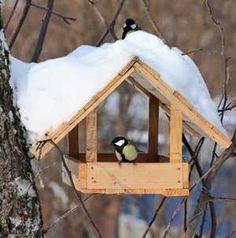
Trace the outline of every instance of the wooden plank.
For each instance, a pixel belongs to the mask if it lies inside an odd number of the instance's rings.
[[[182,173],[183,171],[183,188],[184,188],[188,189],[189,187],[189,168],[188,163],[182,163],[183,168]]]
[[[187,189],[132,189],[126,190],[122,189],[118,190],[117,189],[113,190],[105,189],[82,189],[78,187],[78,183],[76,183],[76,187],[80,192],[85,193],[90,193],[109,194],[149,194],[158,194],[169,197],[184,196],[188,196],[189,194],[189,190]]]
[[[173,164],[169,163],[138,163],[134,164],[130,163],[124,163],[120,166],[119,164],[115,163],[98,162],[96,163],[88,163],[87,170],[87,188],[90,189],[149,189],[176,189],[183,188],[182,163],[177,163]]]
[[[170,116],[170,162],[173,163],[178,163],[182,161],[182,112],[171,105]]]
[[[85,122],[86,146],[86,162],[96,162],[97,160],[97,114],[95,110],[94,110],[85,118]]]
[[[196,125],[202,130],[210,137],[220,145],[224,148],[226,148],[230,146],[232,142],[231,141],[231,140],[220,131],[216,128],[205,118],[195,110],[181,94],[175,91],[171,88],[163,81],[160,79],[160,75],[151,68],[145,64],[140,61],[139,61],[134,64],[135,69],[140,73],[154,86],[156,90],[169,100],[171,104],[172,104],[177,108],[182,111],[187,118]]]
[[[120,72],[117,76],[113,79],[99,92],[81,109],[73,116],[69,122],[66,122],[62,124],[56,129],[50,132],[46,133],[44,140],[48,139],[52,139],[56,144],[75,127],[82,120],[91,112],[115,90],[127,77],[131,75],[134,70],[133,66],[134,64],[137,60],[137,58],[133,58]],[[53,147],[52,143],[47,143],[44,147],[42,151],[42,155],[41,158],[43,158]]]
[[[78,125],[76,126],[69,132],[68,137],[68,147],[69,151],[68,151],[70,156],[72,157],[78,154],[79,154],[79,130]]]
[[[111,189],[107,188],[99,189],[91,189],[87,188],[87,172],[88,168],[86,163],[81,163],[75,160],[71,159],[66,159],[66,162],[68,166],[71,171],[73,179],[76,189],[84,193],[91,193],[114,194],[161,194],[165,196],[186,196],[189,194],[188,187],[188,164],[186,163],[181,163],[180,168],[182,165],[182,172],[183,180],[182,184],[183,188],[167,189],[151,189],[146,187],[145,189],[138,188],[121,188]],[[63,182],[70,186],[71,186],[70,182],[69,182],[67,174],[65,173],[63,177]],[[165,165],[169,166],[170,164],[169,163],[165,163]],[[155,163],[156,166],[160,163]],[[101,163],[99,164],[103,164],[105,163]],[[115,163],[111,163],[109,164],[113,164]],[[148,179],[152,180],[151,178]],[[121,169],[123,168],[122,166]]]
[[[151,155],[157,155],[158,153],[158,132],[159,114],[159,100],[152,96],[149,99],[149,120],[148,139],[148,153]]]
[[[82,189],[86,189],[87,187],[87,164],[85,163],[79,163],[78,177],[77,175],[76,178],[79,178],[77,180],[79,183],[80,188]]]

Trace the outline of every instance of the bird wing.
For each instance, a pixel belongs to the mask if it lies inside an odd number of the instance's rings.
[[[120,160],[121,162],[122,158],[121,154],[117,151],[115,151],[116,158],[117,158],[119,162]]]

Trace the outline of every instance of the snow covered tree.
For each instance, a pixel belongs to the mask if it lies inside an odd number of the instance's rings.
[[[21,124],[17,114],[17,111],[13,104],[13,94],[9,83],[10,79],[9,60],[9,53],[8,48],[5,42],[2,18],[0,13],[0,94],[0,237],[42,237],[42,223],[40,205],[34,181],[27,145],[24,136],[24,129]],[[2,0],[0,3],[0,12],[2,11]]]

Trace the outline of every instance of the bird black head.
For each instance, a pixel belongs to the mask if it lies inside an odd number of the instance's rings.
[[[125,24],[123,25],[123,29],[128,28],[135,29],[137,25],[136,24],[136,23],[133,19],[129,18],[128,17],[125,21]]]
[[[137,25],[135,21],[133,19],[129,18],[128,17],[125,21],[124,25],[123,26],[123,31],[122,38],[123,40],[130,31],[135,31],[140,29]]]
[[[128,140],[124,137],[120,136],[116,137],[112,140],[112,142],[113,146],[118,147],[122,147],[128,144]]]

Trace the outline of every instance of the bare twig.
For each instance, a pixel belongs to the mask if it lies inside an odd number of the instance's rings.
[[[151,220],[148,225],[148,226],[143,235],[142,238],[145,238],[151,228],[151,227],[155,220],[158,214],[164,203],[167,198],[165,197],[164,196],[161,200],[161,201],[154,214]]]
[[[41,28],[39,34],[35,49],[31,60],[33,62],[37,62],[40,56],[42,49],[45,38],[50,20],[52,13],[54,2],[54,0],[48,0],[48,2],[47,6],[48,10],[45,14],[42,20]]]
[[[226,197],[216,196],[212,196],[213,201],[214,200],[218,200],[229,201],[236,201],[236,198],[230,197]]]
[[[188,55],[202,51],[204,50],[201,48],[197,48],[199,49],[194,49],[187,51],[181,54],[184,55]]]
[[[162,236],[160,237],[164,238],[166,237],[169,231],[171,224],[180,210],[182,207],[184,203],[188,198],[189,197],[184,197],[186,198],[183,198],[179,204],[178,204],[176,208],[172,214],[171,218],[169,222],[165,228]]]
[[[89,3],[93,8],[96,13],[102,22],[106,27],[108,29],[114,40],[117,40],[118,39],[114,31],[114,25],[110,26],[107,22],[106,20],[97,6],[93,0],[87,0]]]
[[[123,7],[126,0],[121,0],[121,1],[117,3],[117,7],[112,18],[111,19],[111,20],[105,30],[99,38],[97,42],[96,41],[96,46],[100,46],[103,42],[106,37],[111,30],[112,29],[114,29],[115,24],[118,17]]]
[[[223,59],[224,65],[224,81],[223,92],[220,100],[218,106],[218,108],[224,109],[226,105],[227,101],[227,87],[229,80],[229,69],[228,65],[230,58],[226,56],[225,45],[225,39],[224,28],[219,20],[217,20],[214,14],[213,9],[213,8],[210,3],[209,0],[205,0],[206,5],[210,16],[213,23],[217,28],[219,32],[221,40],[221,54]],[[223,121],[223,114],[221,117],[221,121]]]
[[[80,193],[79,192],[75,187],[75,185],[72,176],[71,172],[68,167],[65,161],[64,155],[62,151],[60,149],[56,143],[51,140],[48,140],[58,151],[60,155],[61,160],[70,181],[72,187],[80,204],[81,207],[88,218],[91,224],[95,230],[99,238],[102,238],[102,236],[94,221],[86,207]]]
[[[236,232],[236,230],[233,230],[230,234],[225,237],[226,238],[235,238]]]
[[[72,20],[73,21],[76,21],[77,19],[73,17],[71,17],[65,16],[57,12],[53,11],[52,10],[51,14],[60,18],[67,24],[70,24]],[[31,7],[32,6],[39,9],[46,11],[49,11],[49,8],[44,7],[36,4],[35,3],[31,3]]]
[[[199,232],[199,237],[202,237],[204,229],[204,227],[206,219],[207,210],[205,207],[204,212],[202,218],[202,219]]]
[[[168,44],[166,40],[163,36],[160,30],[160,29],[155,21],[153,16],[152,16],[150,8],[148,3],[147,0],[142,0],[142,2],[144,6],[145,14],[146,14],[149,21],[152,26],[153,29],[156,35],[162,39],[166,44]]]
[[[14,4],[8,19],[5,24],[4,27],[5,31],[6,30],[15,12],[17,6],[19,2],[19,0],[16,0]]]
[[[214,202],[210,201],[209,200],[208,204],[210,212],[211,222],[212,223],[211,226],[211,231],[210,236],[211,238],[215,238],[216,236],[217,226],[216,215],[215,206]]]
[[[15,31],[12,36],[9,42],[9,49],[12,49],[13,46],[20,31],[28,14],[29,10],[31,6],[31,0],[26,0],[26,4],[25,6],[21,17]]]
[[[69,216],[73,214],[81,208],[81,207],[82,206],[78,205],[73,208],[69,210],[56,219],[45,229],[44,230],[44,234],[45,234],[50,230],[56,226],[61,222],[67,218]],[[91,198],[96,195],[98,194],[90,194],[90,195],[86,197],[83,201],[84,202],[88,201]]]
[[[188,231],[187,230],[187,224],[188,210],[188,200],[186,199],[184,203],[184,232]]]
[[[229,103],[224,109],[218,109],[218,112],[221,112],[230,111],[235,108],[236,108],[236,104],[232,105],[232,107]]]

